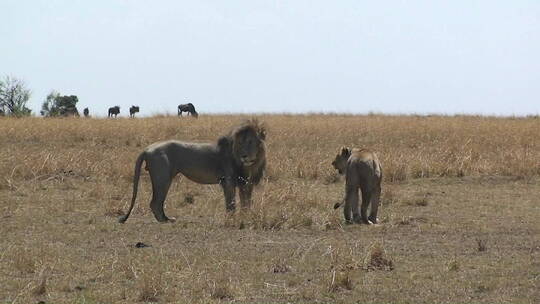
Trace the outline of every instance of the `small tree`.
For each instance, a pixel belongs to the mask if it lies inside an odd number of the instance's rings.
[[[53,90],[47,96],[45,100],[42,105],[42,109],[40,112],[41,115],[46,117],[55,116],[57,115],[55,105],[55,99],[61,95],[57,92]]]
[[[23,116],[27,116],[31,114],[31,110],[25,106],[26,105],[31,95],[30,91],[22,80],[13,77],[7,76],[0,80],[0,113],[7,115],[20,117]]]
[[[74,95],[67,96],[62,96],[57,92],[53,90],[47,96],[45,100],[42,105],[42,109],[40,112],[42,116],[50,117],[59,116],[79,116],[79,113],[76,107],[78,101],[78,97]]]

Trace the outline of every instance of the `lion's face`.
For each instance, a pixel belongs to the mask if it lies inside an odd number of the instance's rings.
[[[346,172],[347,162],[350,156],[351,152],[349,148],[343,147],[340,152],[336,156],[333,162],[332,163],[333,167],[338,170],[339,174],[343,175]]]
[[[235,156],[242,164],[244,166],[248,167],[256,163],[260,157],[265,157],[260,153],[264,151],[264,133],[257,131],[251,128],[246,128],[248,129],[241,130],[233,135],[233,152]]]

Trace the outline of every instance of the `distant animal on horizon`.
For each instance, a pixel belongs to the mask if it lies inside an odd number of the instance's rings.
[[[178,107],[178,116],[182,116],[182,112],[187,112],[189,116],[190,115],[196,118],[198,118],[198,114],[195,109],[194,105],[192,103],[189,103],[185,104],[180,104]]]
[[[382,169],[378,159],[375,153],[366,149],[351,149],[346,147],[342,147],[340,153],[337,154],[332,164],[334,168],[338,170],[339,174],[345,175],[345,187],[346,185],[345,199],[340,203],[335,204],[334,208],[337,209],[344,203],[344,216],[347,223],[356,222],[354,223],[376,224],[378,220],[377,216],[381,191]],[[361,190],[362,200],[359,213],[359,189]],[[368,206],[370,206],[370,213],[369,217],[367,216]]]
[[[120,106],[115,106],[110,108],[109,108],[108,112],[108,116],[109,118],[113,116],[114,115],[115,119],[120,112]]]
[[[84,108],[83,112],[84,116],[84,117],[88,118],[89,116],[89,109],[88,108]]]
[[[136,106],[132,105],[129,109],[131,119],[135,117],[135,113],[139,112],[139,106]]]
[[[232,129],[228,135],[220,137],[215,143],[196,143],[173,140],[154,143],[147,147],[138,157],[135,163],[135,171],[133,181],[133,194],[131,204],[127,213],[119,218],[119,223],[124,223],[128,218],[135,204],[142,163],[146,162],[145,170],[149,171],[152,187],[152,196],[150,207],[156,219],[161,223],[175,220],[166,216],[163,208],[166,197],[173,178],[179,173],[198,184],[220,184],[224,192],[226,210],[230,212],[235,210],[236,187],[238,188],[241,206],[246,208],[250,206],[253,186],[258,184],[262,178],[266,163],[265,144],[266,132],[264,127],[255,119],[251,119]]]

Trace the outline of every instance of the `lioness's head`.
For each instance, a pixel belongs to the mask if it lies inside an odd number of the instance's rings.
[[[232,151],[235,158],[244,166],[248,167],[265,157],[264,154],[265,149],[264,145],[264,141],[266,137],[266,130],[257,120],[253,119],[247,121],[232,131],[231,135],[232,143]]]
[[[351,149],[346,147],[342,147],[340,151],[336,156],[333,162],[332,163],[333,167],[338,170],[339,174],[345,174],[347,165],[347,162],[351,154]]]

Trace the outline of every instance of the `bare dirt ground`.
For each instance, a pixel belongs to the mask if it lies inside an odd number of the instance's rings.
[[[134,160],[143,147],[154,141],[169,138],[203,141],[213,140],[243,117],[219,116],[192,120],[167,117],[129,120],[37,119],[0,119],[0,303],[224,303],[539,303],[540,293],[540,119],[502,119],[473,117],[289,116],[261,116],[268,126],[268,172],[263,183],[254,192],[254,207],[227,217],[220,187],[199,185],[177,177],[166,203],[166,214],[178,218],[174,224],[157,224],[148,206],[151,193],[147,174],[142,176],[136,210],[126,224],[118,224],[116,219],[129,205]],[[343,197],[343,180],[334,173],[330,164],[340,145],[371,146],[379,153],[385,174],[380,225],[344,225],[341,211],[331,207]]]

